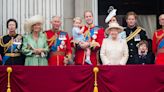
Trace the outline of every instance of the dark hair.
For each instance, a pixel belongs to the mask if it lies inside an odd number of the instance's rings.
[[[14,19],[11,19],[7,20],[6,26],[8,29],[8,26],[9,22],[13,21],[13,23],[14,21],[17,29],[18,25],[18,24],[16,20]]]
[[[138,46],[139,47],[144,44],[145,44],[148,49],[148,42],[146,40],[142,40],[137,44]]]

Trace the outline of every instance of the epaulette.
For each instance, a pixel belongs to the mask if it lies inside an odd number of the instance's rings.
[[[146,31],[144,27],[143,29],[142,27],[140,28],[144,31]]]
[[[5,47],[7,47],[11,46],[12,42],[10,40],[8,43],[4,44],[3,40],[5,36],[8,36],[6,35],[2,36],[1,37],[0,42],[0,46]]]
[[[146,29],[140,26],[137,27],[140,27],[144,32],[145,30]]]

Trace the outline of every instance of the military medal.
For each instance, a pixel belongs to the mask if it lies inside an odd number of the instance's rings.
[[[99,34],[98,33],[97,29],[96,31],[94,31],[95,34]]]
[[[61,45],[65,46],[63,45],[65,45],[65,41],[61,41]]]
[[[62,40],[62,35],[59,35],[59,40]]]
[[[64,48],[63,45],[60,45],[60,48],[63,49]]]
[[[94,34],[92,37],[94,40],[97,39],[97,35]]]
[[[65,35],[63,35],[63,40],[67,40]]]
[[[66,36],[64,35],[59,35],[59,40],[66,40]]]
[[[141,41],[140,35],[138,34],[137,34],[134,39],[134,41]]]
[[[13,39],[13,44],[20,45],[22,44],[22,41],[21,36],[16,37],[18,38]]]

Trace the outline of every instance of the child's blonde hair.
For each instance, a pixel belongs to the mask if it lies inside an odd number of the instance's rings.
[[[82,19],[79,17],[75,17],[73,20],[74,23],[76,20],[80,20],[78,21],[82,22]]]

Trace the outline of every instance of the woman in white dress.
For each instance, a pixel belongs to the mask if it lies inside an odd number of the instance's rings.
[[[128,59],[128,47],[125,39],[119,39],[119,38],[118,34],[123,31],[123,27],[121,27],[118,23],[114,22],[112,24],[111,22],[109,26],[106,30],[106,32],[108,32],[111,37],[105,38],[103,41],[100,53],[100,55],[102,62],[103,65],[125,65]]]

